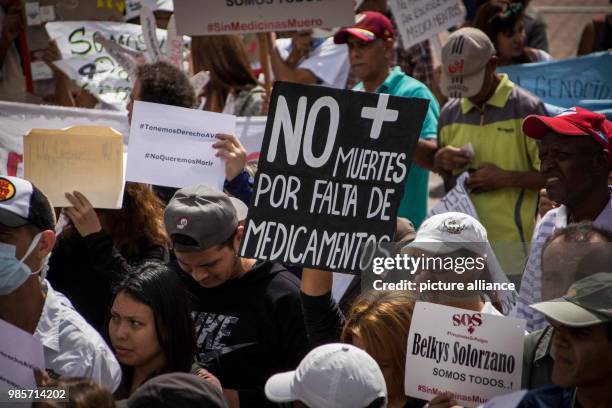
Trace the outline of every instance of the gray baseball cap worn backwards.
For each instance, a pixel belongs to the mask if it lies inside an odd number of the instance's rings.
[[[243,202],[207,185],[197,185],[180,189],[175,194],[164,211],[164,221],[166,229],[172,239],[175,250],[181,252],[198,252],[223,243],[232,236],[239,222],[246,218],[248,208]],[[189,237],[195,241],[198,245],[186,245],[175,241],[174,236],[179,234]]]

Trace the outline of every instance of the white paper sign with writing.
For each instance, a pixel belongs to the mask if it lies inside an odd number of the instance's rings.
[[[478,220],[478,215],[465,186],[465,182],[469,177],[469,173],[464,171],[457,179],[456,185],[430,210],[429,216],[449,212],[458,212],[468,214]]]
[[[430,38],[435,35],[463,22],[464,16],[459,0],[390,0],[389,3],[400,33],[403,45],[406,49],[414,45]]]
[[[341,0],[294,1],[278,0],[256,1],[233,0],[174,0],[178,33],[186,35],[215,35],[235,33],[286,31],[304,30],[347,26],[354,25],[354,14],[351,0]]]
[[[60,129],[76,125],[98,125],[111,127],[124,135],[124,152],[127,152],[127,145],[129,134],[129,126],[126,115],[119,112],[106,110],[62,107],[49,105],[38,105],[0,101],[0,155],[0,173],[12,176],[23,177],[23,136],[34,128]],[[238,117],[236,121],[236,134],[247,151],[247,161],[258,159],[266,124],[266,117]]]
[[[70,22],[48,22],[46,28],[51,38],[55,39],[63,59],[54,64],[71,79],[84,89],[88,91],[101,101],[120,110],[124,110],[128,100],[132,85],[128,71],[121,66],[98,41],[94,40],[94,34],[98,33],[123,47],[136,51],[146,53],[147,49],[141,25],[125,23],[84,21]],[[156,33],[163,51],[165,45],[166,31],[157,29]]]
[[[443,392],[451,392],[459,405],[473,407],[487,402],[490,398],[520,389],[521,383],[523,348],[525,321],[425,302],[417,302],[413,313],[407,347],[405,389],[406,395],[428,400]]]
[[[25,331],[1,319],[0,320],[0,391],[4,391],[12,389],[29,389],[36,388],[33,368],[37,368],[44,372],[45,365],[44,360],[43,347],[40,341]]]
[[[235,134],[235,116],[172,106],[136,101],[134,105],[128,149],[127,180],[170,187],[183,187],[196,184],[206,184],[222,190],[225,177],[225,163],[215,155],[215,150],[211,147],[217,140],[216,133]]]

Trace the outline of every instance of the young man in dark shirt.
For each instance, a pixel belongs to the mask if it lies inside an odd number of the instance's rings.
[[[220,380],[230,405],[244,407],[269,405],[264,393],[265,382],[273,374],[294,369],[309,350],[300,301],[299,281],[281,265],[238,257],[238,251],[245,228],[238,222],[246,217],[247,207],[240,201],[210,187],[199,185],[178,190],[165,210],[164,222],[172,241],[177,260],[177,266],[193,297],[197,344],[196,362]]]

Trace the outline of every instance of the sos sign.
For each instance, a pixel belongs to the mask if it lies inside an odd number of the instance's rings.
[[[463,314],[455,314],[452,316],[453,326],[469,326],[478,327],[482,325],[482,318],[480,313],[476,313],[472,314],[465,313]]]

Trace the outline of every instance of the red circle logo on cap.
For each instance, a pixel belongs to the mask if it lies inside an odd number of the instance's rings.
[[[3,178],[0,178],[0,202],[9,200],[10,199],[14,197],[16,189],[13,183],[7,179]]]

